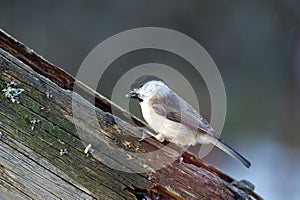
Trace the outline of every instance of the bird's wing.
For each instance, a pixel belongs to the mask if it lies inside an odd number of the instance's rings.
[[[214,131],[210,124],[189,104],[183,99],[174,93],[170,93],[167,95],[162,95],[157,98],[153,97],[150,103],[151,103],[155,112],[160,115],[166,117],[166,118],[175,122],[181,123],[185,125],[194,130],[202,130],[201,132],[205,131],[204,132],[209,134],[215,136]]]
[[[237,152],[222,141],[222,139],[217,136],[209,123],[189,104],[185,100],[173,93],[163,96],[161,94],[159,98],[153,98],[150,103],[152,104],[153,108],[157,114],[161,115],[172,121],[184,124],[193,130],[199,130],[203,133],[206,133],[206,139],[231,156],[237,160],[242,163],[248,168],[251,166],[251,163]]]

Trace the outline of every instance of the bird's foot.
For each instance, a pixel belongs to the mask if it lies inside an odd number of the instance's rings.
[[[147,129],[142,127],[139,127],[138,129],[140,133],[141,131],[141,139],[140,137],[139,141],[142,141],[149,136],[155,137],[155,139],[157,135],[156,135]]]

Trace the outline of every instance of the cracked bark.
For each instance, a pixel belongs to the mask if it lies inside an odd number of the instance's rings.
[[[180,163],[176,161],[165,167],[165,160],[172,159],[176,153],[172,145],[165,147],[165,151],[159,155],[153,156],[146,154],[142,157],[135,157],[135,153],[152,152],[164,146],[152,137],[140,142],[136,136],[138,132],[137,125],[145,127],[145,124],[86,86],[80,83],[76,85],[76,95],[73,91],[75,79],[56,66],[50,63],[4,32],[0,30],[0,90],[5,89],[10,81],[16,83],[16,87],[24,89],[18,98],[19,103],[13,102],[4,96],[3,91],[0,95],[0,131],[2,135],[0,142],[0,196],[5,199],[17,198],[28,199],[152,199],[158,198],[163,199],[261,199],[258,195],[251,191],[246,192],[232,185],[235,180],[221,172],[203,161],[187,153],[183,154],[184,162]],[[95,137],[99,143],[105,145],[105,149],[96,146],[96,150],[100,150],[100,157],[94,153],[90,156],[86,156],[83,151],[87,144],[79,136],[74,123],[72,108],[72,102],[87,111],[82,114],[77,122],[78,128]],[[130,173],[113,169],[113,165],[119,166],[121,162],[128,172],[145,169],[145,173]],[[97,115],[99,126],[94,126],[88,116],[89,111],[94,111]],[[150,158],[153,166],[161,166],[158,171],[147,165]],[[112,166],[104,165],[101,159],[109,160]],[[121,153],[132,152],[126,157]],[[33,119],[41,121],[33,123]],[[114,115],[110,112],[113,107]],[[64,150],[68,153],[61,154]]]

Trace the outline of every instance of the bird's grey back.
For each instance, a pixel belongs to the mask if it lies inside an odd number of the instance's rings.
[[[207,133],[215,136],[214,131],[210,124],[200,115],[198,111],[194,109],[191,105],[182,98],[172,91],[172,92],[167,95],[163,96],[159,96],[159,98],[154,97],[151,99],[151,103],[155,111],[159,114],[164,116],[173,121],[187,125],[189,127],[194,130],[199,130],[199,129]]]

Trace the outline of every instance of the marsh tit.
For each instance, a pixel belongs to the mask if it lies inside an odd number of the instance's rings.
[[[237,152],[226,144],[223,141],[215,132],[211,125],[188,103],[169,88],[165,82],[159,78],[155,76],[146,75],[139,78],[132,84],[130,89],[126,96],[128,98],[138,99],[140,104],[143,117],[150,127],[158,133],[155,138],[161,142],[165,140],[174,143],[180,147],[183,148],[199,143],[204,144],[212,143],[220,149],[235,159],[243,164],[248,168],[251,166],[251,163]]]

